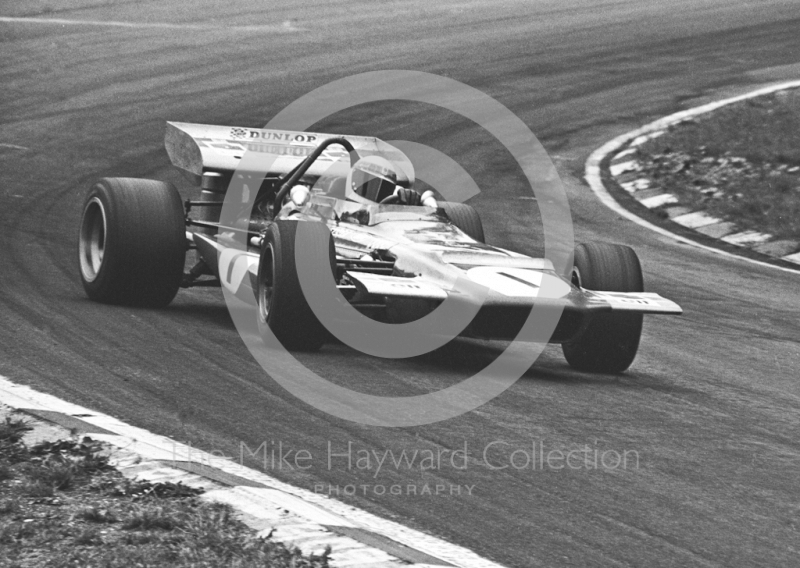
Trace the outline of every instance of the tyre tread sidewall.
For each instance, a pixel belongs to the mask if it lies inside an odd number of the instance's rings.
[[[629,313],[595,314],[584,333],[574,341],[562,345],[563,352],[569,364],[581,371],[618,373],[627,369],[632,363],[638,350],[643,324],[643,314]],[[574,264],[581,276],[581,286],[587,290],[628,292],[643,292],[644,288],[641,266],[637,255],[630,247],[605,243],[584,243],[576,247]]]
[[[105,248],[102,265],[91,283],[82,277],[83,286],[90,299],[105,303],[152,307],[162,307],[170,303],[178,291],[183,275],[186,248],[185,223],[180,195],[173,185],[152,180],[121,178],[104,178],[91,187],[84,204],[84,208],[96,197],[105,211],[106,219]]]

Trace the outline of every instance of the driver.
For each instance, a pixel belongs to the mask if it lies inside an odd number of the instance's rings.
[[[421,204],[421,197],[416,191],[396,184],[396,174],[391,170],[374,163],[366,163],[360,162],[353,168],[352,177],[352,190],[361,197],[379,203],[392,196],[396,196],[396,203],[417,206]]]
[[[413,189],[407,188],[397,185],[394,190],[393,195],[398,195],[398,203],[405,205],[417,206],[421,205],[421,195]]]

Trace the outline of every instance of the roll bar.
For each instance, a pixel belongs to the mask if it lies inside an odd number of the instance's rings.
[[[273,205],[273,216],[277,215],[281,207],[282,202],[289,190],[293,187],[328,146],[334,144],[338,144],[345,148],[348,152],[350,157],[350,166],[353,167],[358,160],[358,156],[352,144],[345,137],[338,137],[325,140],[306,158],[294,169],[283,178],[278,179],[281,185],[276,195]]]

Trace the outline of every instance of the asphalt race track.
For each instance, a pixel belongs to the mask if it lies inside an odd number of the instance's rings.
[[[0,21],[0,375],[193,445],[237,457],[242,444],[255,451],[263,441],[313,454],[313,467],[303,470],[267,465],[272,474],[306,488],[354,485],[447,486],[441,495],[377,495],[372,489],[341,499],[463,545],[508,566],[788,566],[797,563],[800,528],[800,380],[800,275],[771,270],[680,245],[621,219],[603,207],[580,179],[589,152],[620,133],[687,106],[800,75],[800,4],[793,0],[614,1],[310,3],[218,2],[58,2],[10,0],[1,4],[0,15],[153,24],[134,27]],[[679,302],[686,315],[647,319],[640,354],[630,371],[620,376],[587,375],[570,370],[557,347],[549,347],[530,371],[507,392],[474,412],[443,423],[406,429],[370,428],[331,418],[294,398],[264,374],[236,333],[219,290],[184,290],[167,310],[149,311],[92,304],[85,298],[75,265],[77,230],[83,196],[91,181],[102,176],[151,177],[180,182],[162,148],[164,120],[259,127],[293,99],[337,77],[377,69],[411,69],[441,74],[483,90],[522,117],[548,149],[568,190],[577,241],[602,240],[634,245],[642,259],[648,288]],[[525,252],[538,251],[536,205],[509,157],[474,126],[449,114],[395,102],[351,110],[320,125],[319,129],[418,141],[436,147],[463,163],[484,191],[475,201],[491,243]],[[433,391],[472,375],[498,354],[503,345],[461,340],[424,357],[397,361],[373,359],[335,343],[302,361],[334,381],[368,392],[399,395]],[[495,467],[509,464],[509,453],[543,443],[545,450],[577,448],[638,452],[638,467],[490,469],[481,454],[487,450]],[[353,450],[469,450],[468,467],[362,469],[326,454],[345,452],[349,441]],[[245,463],[263,469],[264,461],[248,458]]]

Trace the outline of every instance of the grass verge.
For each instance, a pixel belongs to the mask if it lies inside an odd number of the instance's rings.
[[[28,447],[21,440],[28,427],[23,421],[9,417],[0,426],[0,567],[146,567],[165,566],[220,567],[328,568],[328,554],[306,557],[298,550],[255,535],[251,529],[236,519],[228,505],[205,502],[197,497],[202,491],[179,484],[139,482],[127,479],[109,465],[103,446],[89,438],[65,440]]]
[[[742,229],[771,234],[780,239],[800,239],[800,90],[795,89],[746,100],[673,126],[663,135],[646,142],[637,148],[637,157],[652,185],[676,196],[681,205],[733,222]]]

